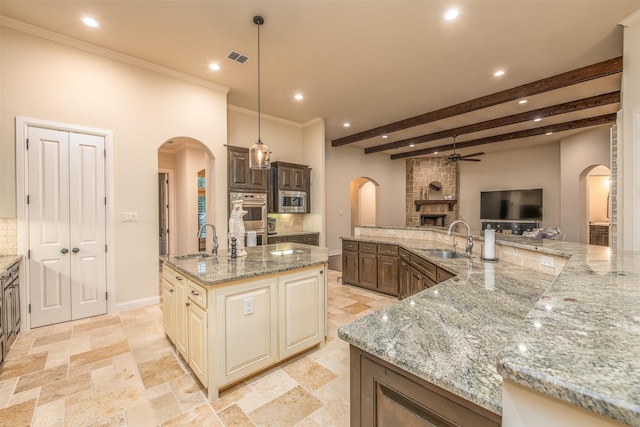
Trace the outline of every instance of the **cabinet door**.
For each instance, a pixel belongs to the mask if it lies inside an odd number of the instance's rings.
[[[451,273],[450,272],[439,267],[437,269],[437,277],[436,282],[439,283],[448,279],[455,276]]]
[[[424,289],[424,282],[425,278],[424,274],[415,268],[411,266],[411,275],[409,287],[409,296],[416,294]]]
[[[385,426],[446,427],[463,426],[486,427],[490,426],[497,427],[501,425],[500,417],[463,399],[453,395],[425,381],[416,379],[403,371],[378,361],[378,359],[351,348],[351,370],[352,374],[351,385],[351,425],[366,426]]]
[[[342,256],[342,279],[343,283],[358,285],[359,279],[358,271],[359,269],[358,253],[351,251],[347,251],[343,249]]]
[[[204,386],[207,387],[208,372],[207,331],[207,315],[205,311],[189,298],[188,315],[189,345],[189,366]]]
[[[178,276],[175,283],[176,305],[176,325],[175,342],[176,348],[186,361],[190,360],[188,351],[189,347],[188,321],[187,290],[188,290],[187,279]]]
[[[162,282],[163,284],[163,324],[166,335],[175,343],[176,341],[176,296],[175,287],[165,279],[163,278]]]
[[[320,343],[324,340],[324,321],[325,291],[326,287],[324,269],[315,268],[312,270],[284,275],[279,278],[279,338],[280,343],[279,352],[280,359],[284,359]]]
[[[249,188],[250,180],[248,163],[249,165],[249,150],[237,147],[228,147],[228,188],[234,190],[245,190]]]
[[[399,288],[398,291],[400,299],[404,299],[410,295],[411,272],[411,268],[409,264],[404,260],[400,260],[399,265],[399,276],[398,280],[399,284]]]
[[[253,191],[268,191],[268,170],[256,170],[248,169],[250,179],[249,184],[249,188]]]
[[[258,371],[278,361],[278,339],[277,292],[278,278],[274,277],[253,281],[216,290],[217,348],[218,357],[217,366],[218,388],[229,384]]]
[[[312,234],[306,235],[303,236],[303,243],[305,244],[319,246],[319,236],[316,232],[316,234]]]
[[[378,269],[378,284],[377,289],[378,291],[397,296],[399,291],[398,274],[398,259],[396,256],[384,255],[378,255],[378,261],[377,265]]]
[[[291,188],[296,191],[307,191],[308,173],[308,169],[298,168],[292,168],[291,173]]]
[[[359,252],[359,286],[374,290],[377,290],[377,280],[378,282],[377,273],[377,254],[365,253]]]
[[[292,180],[293,168],[286,166],[278,166],[278,190],[292,190],[293,188]]]

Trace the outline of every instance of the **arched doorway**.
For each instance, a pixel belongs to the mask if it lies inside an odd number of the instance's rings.
[[[198,140],[187,137],[174,137],[164,142],[158,149],[158,210],[159,250],[160,254],[192,253],[211,246],[212,236],[202,234],[206,241],[202,241],[196,234],[202,222],[213,223],[215,201],[212,197],[214,157],[207,147]]]
[[[610,246],[611,214],[610,185],[610,178],[611,174],[610,170],[607,166],[599,165],[592,165],[584,170],[580,175],[580,198],[581,202],[580,215],[580,242],[603,246]]]
[[[350,185],[351,225],[351,234],[353,234],[356,225],[360,225],[373,226],[377,225],[377,220],[379,193],[379,184],[370,178],[365,177],[361,177],[353,180]]]

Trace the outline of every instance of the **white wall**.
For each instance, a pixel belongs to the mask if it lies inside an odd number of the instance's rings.
[[[304,150],[302,163],[308,165],[311,169],[310,185],[311,191],[310,199],[311,207],[311,213],[304,215],[303,231],[312,232],[320,232],[320,246],[325,246],[326,238],[325,208],[326,204],[326,191],[324,178],[326,169],[324,151],[325,132],[324,119],[316,119],[304,124],[303,131],[303,144]]]
[[[610,126],[603,126],[562,139],[560,145],[561,167],[561,181],[560,206],[561,212],[560,227],[566,234],[566,240],[575,242],[588,243],[586,230],[587,218],[586,172],[595,166],[602,165],[610,168]]]
[[[624,42],[623,46],[624,66],[622,80],[622,111],[623,123],[619,130],[618,161],[617,180],[619,184],[618,195],[618,216],[617,239],[618,248],[640,250],[640,11],[638,11],[624,22]]]
[[[543,227],[560,226],[560,152],[558,143],[551,143],[532,147],[489,153],[481,157],[481,162],[459,162],[459,217],[469,223],[473,232],[479,233],[481,229],[480,212],[480,191],[519,189],[543,188],[543,219],[541,224]]]
[[[19,116],[113,131],[113,200],[109,200],[108,208],[115,219],[113,226],[113,245],[109,247],[108,257],[113,261],[114,275],[108,278],[115,291],[114,299],[110,299],[116,310],[158,301],[158,231],[157,196],[158,148],[164,141],[175,136],[189,136],[205,144],[222,167],[215,167],[214,194],[226,194],[226,91],[191,83],[18,31],[3,26],[1,30],[2,43],[0,47],[2,102],[0,106],[0,135],[2,182],[0,189],[0,210],[3,216],[16,216],[15,185],[15,117]],[[138,223],[123,223],[119,220],[123,211],[138,212]],[[215,209],[215,223],[226,225],[226,205]]]
[[[381,226],[405,226],[405,175],[406,169],[404,160],[391,160],[387,154],[363,154],[363,149],[355,147],[346,146],[334,148],[327,140],[325,153],[326,159],[326,172],[325,176],[326,196],[326,244],[331,254],[339,253],[341,249],[341,242],[340,237],[347,237],[351,234],[350,229],[350,184],[352,180],[362,177],[368,177],[379,184],[377,224]]]

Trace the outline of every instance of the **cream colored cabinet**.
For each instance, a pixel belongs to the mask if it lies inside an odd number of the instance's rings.
[[[208,375],[207,330],[207,314],[205,310],[200,307],[189,297],[188,315],[189,355],[188,363],[192,370],[206,388],[208,381],[207,373]]]
[[[189,337],[187,311],[187,278],[181,277],[175,281],[176,292],[176,337],[174,342],[178,351],[187,362],[189,359],[189,355],[188,351],[189,347],[189,343],[188,339]]]
[[[224,287],[216,290],[216,304],[218,362],[217,371],[217,383],[219,387],[229,384],[266,367],[278,361],[277,335],[278,331],[277,302],[277,294],[278,276],[271,277],[231,286]]]
[[[280,276],[279,281],[279,355],[281,359],[295,355],[301,351],[323,342],[325,333],[325,309],[325,292],[324,269],[314,268],[315,269]]]
[[[163,269],[163,310],[165,334],[174,342],[177,350],[206,388],[208,384],[208,357],[207,296],[206,289],[194,283],[173,269],[165,265]]]
[[[163,324],[165,332],[171,341],[175,341],[176,329],[176,299],[175,286],[166,279],[164,277],[162,281],[163,285]]]

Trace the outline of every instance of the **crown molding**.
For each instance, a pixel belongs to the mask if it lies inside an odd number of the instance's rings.
[[[88,43],[38,27],[4,16],[0,16],[0,25],[9,28],[29,34],[58,43],[111,59],[174,78],[198,85],[227,94],[231,91],[228,87],[212,82],[184,73],[147,61]]]

